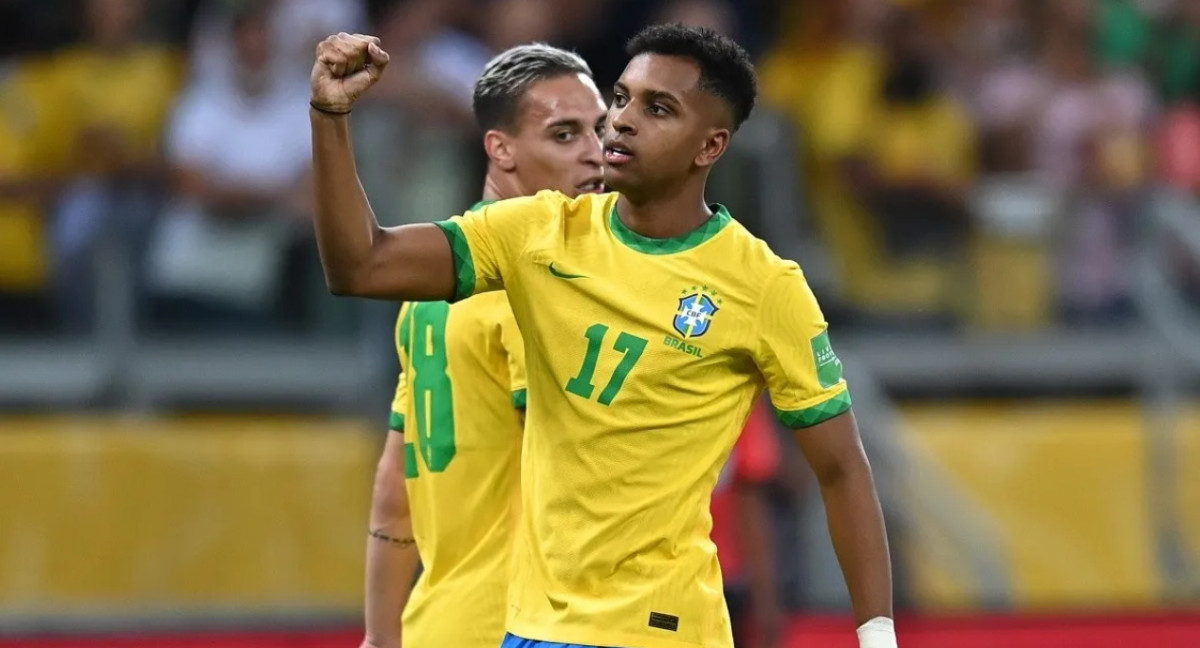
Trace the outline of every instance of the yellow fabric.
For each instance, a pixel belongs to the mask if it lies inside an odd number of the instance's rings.
[[[814,351],[827,326],[796,264],[780,259],[727,215],[699,229],[711,235],[661,254],[644,250],[666,242],[643,238],[637,246],[615,218],[616,193],[572,199],[551,191],[499,203],[442,224],[459,254],[459,294],[505,288],[526,343],[530,395],[522,460],[522,508],[509,601],[508,632],[530,639],[605,646],[730,648],[732,642],[715,548],[710,539],[709,499],[720,469],[765,383],[783,416],[819,417],[823,405],[846,398],[846,384],[818,370]],[[708,318],[685,319],[684,303],[703,294],[718,308]],[[651,618],[677,617],[677,630],[652,627]]]
[[[444,302],[405,304],[397,323],[397,347],[403,369],[393,404],[393,426],[402,414],[408,451],[406,485],[412,513],[414,533],[424,568],[403,615],[405,645],[495,648],[503,638],[506,589],[509,579],[513,533],[519,514],[519,479],[522,426],[512,395],[525,389],[523,344],[504,293],[496,292],[471,298],[449,307]],[[423,382],[418,372],[429,367],[413,357],[444,353],[450,388],[418,388]],[[446,438],[423,429],[422,425],[441,425],[440,433],[450,430],[449,444],[454,455],[441,472],[435,472],[423,454],[434,450],[423,445],[448,442]],[[434,411],[433,399],[452,397],[452,421],[416,411],[419,407]]]

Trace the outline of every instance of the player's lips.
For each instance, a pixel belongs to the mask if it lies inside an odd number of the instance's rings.
[[[590,179],[585,182],[576,185],[576,189],[583,193],[603,193],[605,189],[602,177],[598,176]]]
[[[634,156],[634,152],[629,148],[623,144],[618,142],[608,142],[604,148],[604,154],[605,160],[609,165],[618,166],[622,165],[630,161]]]

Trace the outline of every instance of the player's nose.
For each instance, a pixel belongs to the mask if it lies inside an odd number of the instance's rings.
[[[615,104],[610,109],[609,124],[613,131],[619,134],[631,135],[636,134],[637,130],[629,110],[631,103],[627,103],[624,107],[616,107]]]
[[[581,156],[581,162],[587,165],[598,167],[603,165],[603,144],[599,134],[594,132],[586,139],[586,145],[582,147]]]

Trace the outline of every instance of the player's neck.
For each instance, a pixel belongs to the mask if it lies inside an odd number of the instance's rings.
[[[638,234],[652,238],[672,238],[685,235],[703,225],[713,215],[704,201],[703,185],[699,191],[682,191],[660,198],[635,201],[624,194],[619,195],[617,206],[618,217],[625,226]]]
[[[502,173],[490,166],[486,175],[481,198],[486,201],[498,201],[528,195],[517,182],[514,174]]]

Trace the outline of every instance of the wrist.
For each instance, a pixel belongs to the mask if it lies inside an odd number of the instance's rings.
[[[874,617],[857,628],[857,633],[860,648],[897,648],[897,641],[893,619],[886,617]]]
[[[329,116],[342,116],[350,114],[352,106],[348,105],[342,106],[323,103],[311,98],[309,103],[311,110]]]

